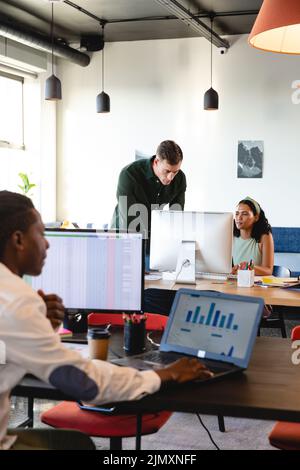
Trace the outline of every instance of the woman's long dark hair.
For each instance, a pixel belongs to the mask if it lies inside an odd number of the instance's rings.
[[[253,227],[252,228],[251,237],[253,238],[259,243],[263,234],[267,234],[272,233],[272,229],[265,215],[265,214],[261,207],[258,221],[254,223]],[[252,201],[246,199],[240,201],[239,204],[244,204],[248,206],[250,208],[254,215],[257,215],[257,211],[255,206],[252,202]],[[240,237],[240,230],[236,227],[235,220],[234,221],[233,233],[235,237]]]

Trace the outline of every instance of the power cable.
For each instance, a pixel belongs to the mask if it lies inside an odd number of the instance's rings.
[[[198,418],[203,428],[204,428],[208,435],[212,443],[216,448],[217,450],[221,450],[220,449],[212,437],[210,432],[203,422],[199,413],[196,413],[196,415]]]

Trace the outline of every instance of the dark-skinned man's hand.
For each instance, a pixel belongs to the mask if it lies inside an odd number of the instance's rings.
[[[47,311],[47,316],[54,330],[57,330],[61,324],[64,318],[64,311],[65,309],[61,298],[55,294],[45,294],[42,290],[38,290],[38,293],[44,301],[46,305]]]
[[[201,380],[209,378],[215,375],[207,369],[205,365],[201,363],[198,359],[194,358],[186,358],[179,359],[179,360],[162,369],[154,370],[159,376],[163,384],[164,383],[172,382],[178,384],[187,382],[195,380]]]

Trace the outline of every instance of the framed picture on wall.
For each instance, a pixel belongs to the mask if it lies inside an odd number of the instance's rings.
[[[263,165],[264,141],[238,141],[238,154],[237,177],[240,178],[262,178],[263,174]]]

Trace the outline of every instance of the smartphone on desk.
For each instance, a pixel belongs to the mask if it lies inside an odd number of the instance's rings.
[[[112,407],[108,406],[98,406],[93,404],[89,405],[85,405],[81,402],[78,402],[80,409],[88,411],[92,411],[110,414],[117,410],[115,406]]]

